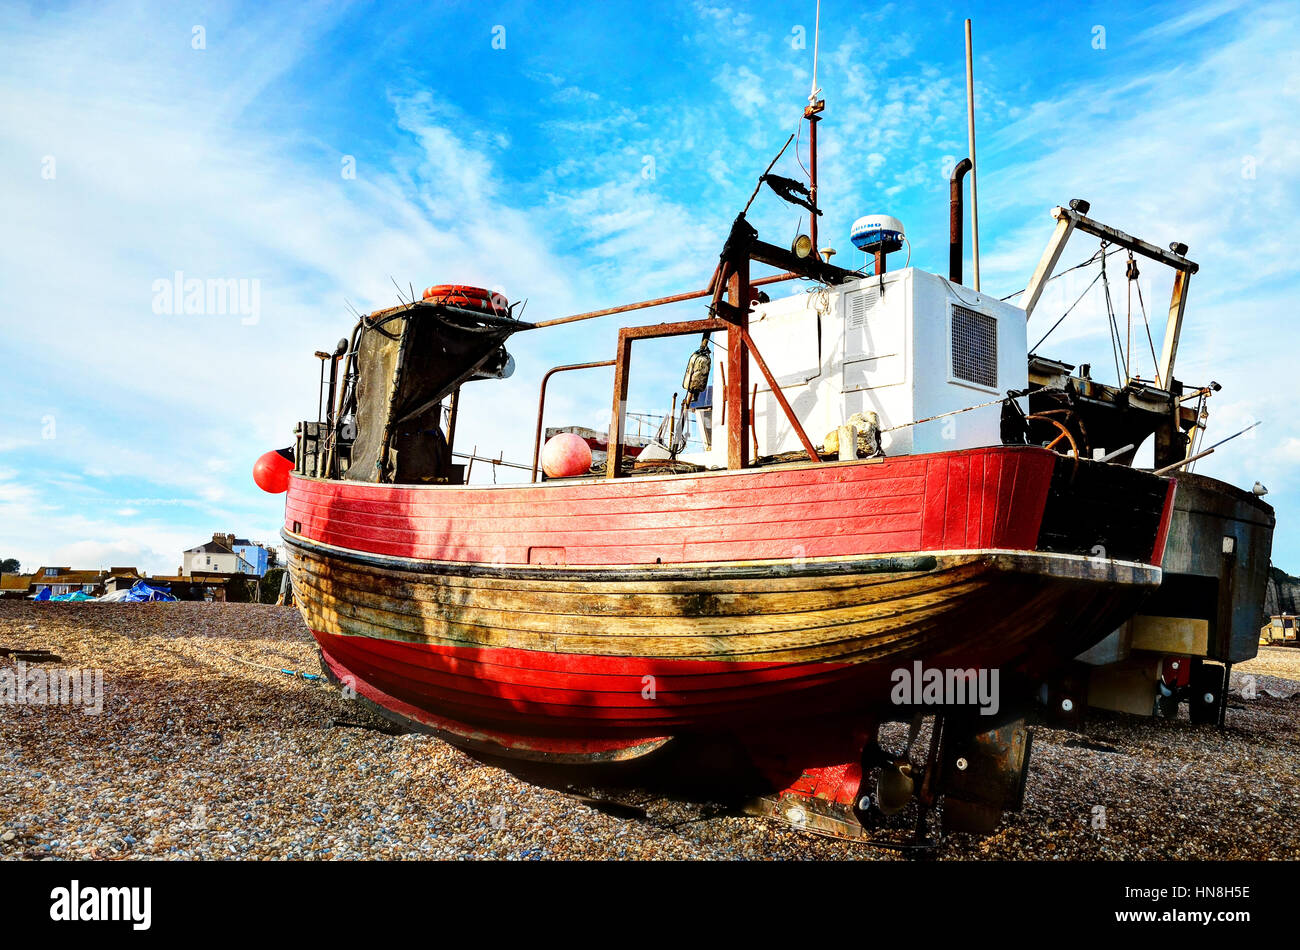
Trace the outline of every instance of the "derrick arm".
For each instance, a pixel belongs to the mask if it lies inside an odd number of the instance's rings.
[[[1050,279],[1070,236],[1076,229],[1170,267],[1176,271],[1168,316],[1158,377],[1167,387],[1171,381],[1184,314],[1190,277],[1198,271],[1199,265],[1185,257],[1187,245],[1175,242],[1166,250],[1088,217],[1089,203],[1080,199],[1073,199],[1068,207],[1055,207],[1051,213],[1058,224],[1025,291],[1025,309],[1027,317],[1031,315],[1046,284]]]

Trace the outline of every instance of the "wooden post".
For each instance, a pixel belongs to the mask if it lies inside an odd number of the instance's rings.
[[[619,476],[624,455],[623,430],[629,385],[629,368],[631,348],[631,338],[627,335],[626,330],[620,330],[615,361],[615,377],[613,391],[613,402],[607,444],[606,478],[615,478]]]
[[[1185,310],[1188,289],[1191,273],[1187,270],[1177,270],[1175,275],[1159,367],[1157,369],[1159,384],[1166,388],[1171,388],[1174,368]]]
[[[750,305],[749,264],[748,254],[734,260],[729,283],[729,301],[735,309],[728,335],[727,384],[726,398],[727,402],[728,469],[746,468],[750,462],[749,430],[751,413],[747,397],[749,390],[749,357],[745,343]]]
[[[1059,207],[1052,211],[1057,223],[1054,232],[1026,289],[1023,302],[1023,306],[1027,319],[1031,316],[1046,285],[1050,278],[1075,227],[1075,217]]]

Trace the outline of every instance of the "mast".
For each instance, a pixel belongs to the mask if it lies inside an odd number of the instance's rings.
[[[818,213],[817,142],[817,124],[820,120],[820,114],[825,108],[824,100],[818,98],[820,91],[817,84],[817,69],[819,42],[820,16],[820,0],[817,0],[814,40],[814,57],[811,87],[807,106],[804,111],[804,118],[808,121],[810,133],[809,199],[813,209],[810,217],[809,237],[812,244],[812,254],[820,260],[821,254],[818,238]]]
[[[966,69],[968,117],[968,137],[970,168],[970,191],[971,197],[973,290],[980,291],[979,247],[975,127],[972,36],[972,21],[968,18],[965,22]]]

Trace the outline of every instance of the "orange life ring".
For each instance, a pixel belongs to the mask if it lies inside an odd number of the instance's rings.
[[[494,302],[494,294],[486,289],[464,285],[432,285],[424,290],[422,296],[424,300],[492,312],[506,307],[498,307]]]

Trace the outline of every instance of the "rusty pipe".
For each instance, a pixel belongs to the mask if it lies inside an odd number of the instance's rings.
[[[325,362],[331,358],[331,354],[323,351],[316,351],[314,355],[320,362],[320,377],[318,387],[318,415],[317,422],[319,426],[324,420],[325,378]]]
[[[347,351],[348,343],[347,339],[341,339],[333,353],[326,356],[330,360],[329,377],[327,427],[332,431],[335,425],[337,416],[336,407],[336,396],[338,369],[338,363]]]
[[[963,277],[963,232],[964,226],[963,179],[973,166],[969,157],[961,159],[955,166],[950,176],[950,259],[949,263],[950,281],[961,285]]]
[[[535,329],[571,323],[609,315],[690,300],[713,295],[716,289],[711,285],[705,289],[618,306],[539,322],[532,325],[530,329]],[[802,276],[791,272],[787,272],[768,276],[750,281],[750,286],[759,286],[794,279]],[[715,280],[714,283],[725,284],[723,280]]]
[[[556,373],[567,371],[602,367],[615,365],[615,360],[600,361],[576,364],[570,364],[553,367],[543,376],[540,387],[534,450],[531,474],[531,482],[537,482],[543,427],[543,417],[546,391],[549,380]]]

